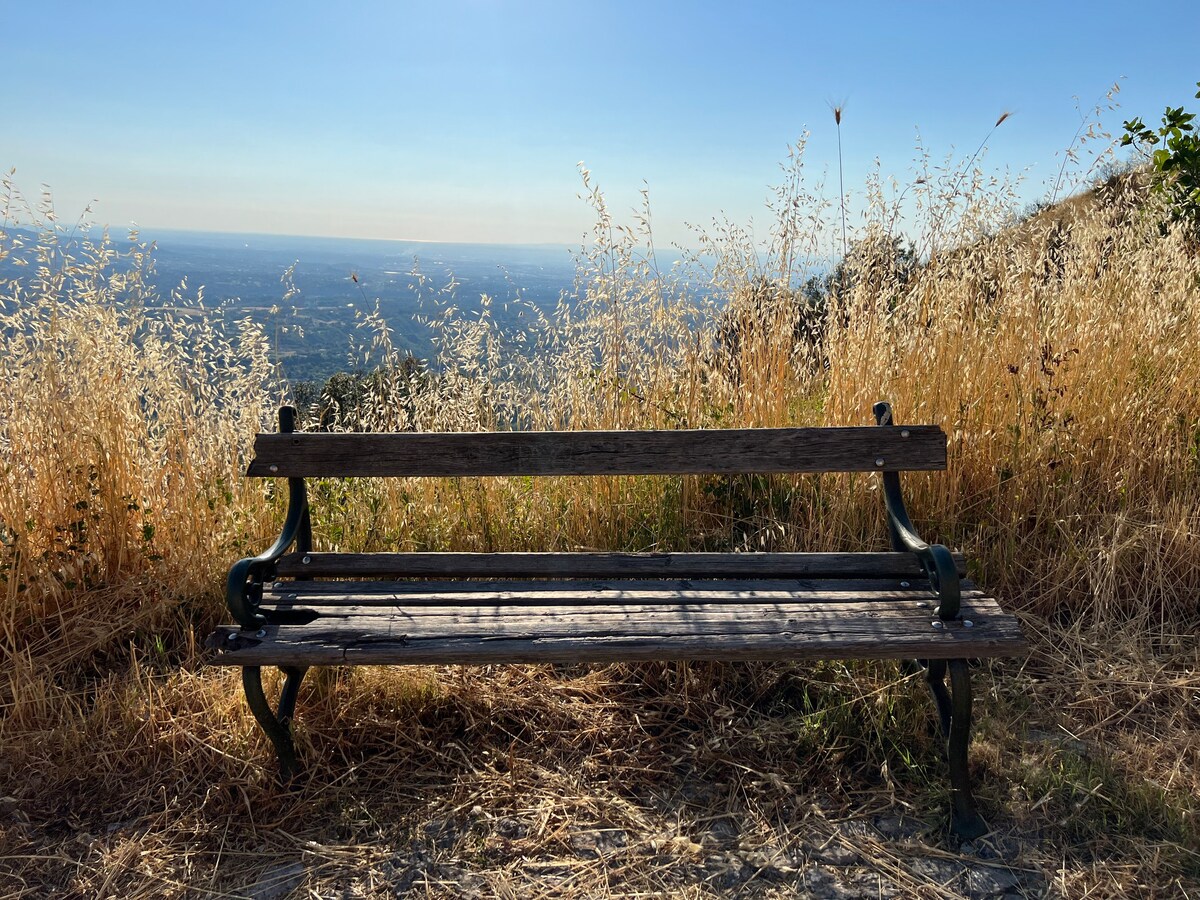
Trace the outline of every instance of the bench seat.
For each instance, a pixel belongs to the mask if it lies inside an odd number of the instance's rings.
[[[967,581],[962,582],[961,619],[944,624],[932,613],[937,601],[927,582],[881,579],[712,579],[600,580],[289,582],[265,589],[260,609],[268,623],[252,634],[231,625],[218,629],[212,641],[218,664],[243,665],[469,664],[706,659],[735,660],[889,658],[953,659],[1015,655],[1027,650],[1015,618],[1003,612],[996,601]]]

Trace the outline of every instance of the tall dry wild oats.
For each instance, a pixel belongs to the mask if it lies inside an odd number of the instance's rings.
[[[264,532],[264,494],[239,477],[249,438],[268,419],[274,383],[265,336],[247,320],[227,331],[183,285],[166,304],[157,303],[150,282],[152,249],[133,236],[120,246],[106,233],[95,237],[86,225],[60,226],[48,198],[33,208],[6,177],[0,231],[0,384],[0,449],[4,476],[0,481],[0,640],[6,660],[55,667],[120,643],[140,629],[159,629],[178,604],[211,593],[228,558]]]
[[[767,247],[756,246],[746,230],[724,222],[698,235],[698,251],[682,269],[663,271],[654,255],[648,205],[629,226],[616,224],[586,169],[583,183],[597,216],[593,244],[581,255],[579,287],[553,318],[534,317],[518,332],[503,332],[484,303],[480,315],[441,324],[441,375],[404,385],[413,428],[655,428],[867,423],[872,402],[890,398],[903,421],[940,423],[952,438],[949,475],[910,479],[916,505],[933,530],[972,551],[997,589],[1044,613],[1095,614],[1139,623],[1191,621],[1200,574],[1195,532],[1197,435],[1200,401],[1192,387],[1200,367],[1198,264],[1181,233],[1161,234],[1152,208],[1132,175],[1013,227],[1015,188],[980,171],[978,149],[965,166],[924,166],[921,176],[903,192],[874,178],[866,191],[870,205],[840,277],[818,306],[799,287],[821,260],[833,205],[805,186],[802,143],[792,152],[773,206],[777,221]],[[371,539],[434,546],[448,534],[462,547],[619,546],[634,549],[728,545],[782,549],[883,545],[877,499],[858,478],[786,479],[765,490],[770,516],[755,515],[753,499],[698,481],[552,480],[529,489],[524,481],[379,486],[409,499],[402,519],[371,523]],[[916,216],[915,230],[901,240],[904,218]],[[907,239],[916,257],[899,254]]]
[[[359,409],[338,409],[326,425],[338,428],[655,428],[868,423],[871,403],[889,398],[901,421],[940,423],[950,435],[950,471],[905,479],[922,532],[963,548],[981,562],[980,577],[1033,625],[1032,674],[996,679],[974,753],[998,819],[1040,836],[1048,849],[1031,864],[1051,867],[1064,893],[1130,897],[1195,875],[1195,629],[1200,617],[1200,262],[1179,233],[1165,232],[1133,176],[1015,223],[1013,186],[968,165],[922,158],[908,187],[872,177],[838,277],[824,278],[839,249],[841,208],[804,179],[802,141],[786,161],[765,247],[740,226],[719,220],[694,235],[697,252],[676,269],[658,264],[648,204],[623,226],[583,171],[597,229],[579,259],[579,283],[554,314],[504,329],[486,300],[476,315],[444,310],[435,320],[440,358],[428,372],[408,367],[377,313],[366,319],[379,372]],[[161,896],[168,875],[178,893],[246,883],[279,856],[249,861],[229,847],[259,847],[268,822],[295,821],[305,847],[330,847],[343,871],[367,869],[378,821],[413,822],[414,834],[446,825],[443,796],[517,816],[532,795],[559,817],[494,866],[507,892],[529,859],[552,859],[580,818],[618,824],[647,842],[657,826],[627,819],[687,759],[717,799],[696,811],[695,828],[735,812],[779,847],[800,840],[790,816],[799,795],[844,780],[871,811],[912,800],[934,766],[924,704],[896,687],[893,667],[857,668],[858,695],[779,715],[757,704],[785,686],[776,667],[614,670],[578,677],[538,671],[453,671],[419,690],[393,669],[319,678],[303,700],[305,722],[337,767],[315,792],[280,799],[259,766],[268,756],[230,678],[201,668],[193,637],[220,615],[219,582],[230,560],[262,545],[279,522],[270,487],[240,477],[251,433],[268,422],[277,397],[264,336],[247,323],[229,334],[181,295],[168,316],[149,303],[150,248],[70,235],[43,204],[35,236],[0,226],[0,373],[8,391],[0,403],[1,742],[24,780],[5,787],[43,823],[79,813],[101,833],[109,821],[152,823],[104,854],[39,827],[16,866],[23,883],[88,895],[122,884],[130,895]],[[319,545],[344,549],[846,549],[886,547],[879,498],[869,477],[611,478],[312,481]],[[360,808],[371,825],[354,833],[368,848],[354,858],[324,824]],[[464,767],[441,750],[471,744],[507,761],[502,769]],[[661,862],[637,863],[598,896],[652,885]],[[671,725],[652,739],[631,708],[658,705]],[[1024,736],[1031,719],[1087,748]],[[689,731],[742,741],[712,754]],[[894,764],[898,782],[875,792],[880,760]],[[818,677],[804,683],[805,702],[829,687]],[[6,213],[24,206],[6,181]],[[812,752],[794,752],[799,720]],[[1073,146],[1064,174],[1087,154]]]

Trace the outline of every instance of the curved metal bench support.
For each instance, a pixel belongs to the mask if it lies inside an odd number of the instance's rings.
[[[902,497],[899,473],[895,471],[882,471],[882,476],[890,537],[894,551],[913,553],[924,568],[939,602],[937,613],[942,620],[949,621],[958,618],[961,599],[961,592],[957,568],[950,550],[941,544],[930,545],[921,539],[909,517]],[[872,407],[878,426],[895,428],[890,403],[878,402]]]
[[[971,723],[972,697],[968,664],[965,659],[949,660],[917,660],[925,670],[925,678],[935,705],[942,734],[945,741],[951,785],[950,832],[960,839],[970,840],[985,834],[989,829],[976,808],[971,787],[968,760]],[[893,549],[914,554],[924,568],[938,600],[937,615],[942,622],[955,621],[959,616],[961,597],[960,579],[951,552],[943,545],[931,545],[922,540],[908,515],[902,496],[899,473],[885,470],[882,475],[889,532]],[[877,425],[884,427],[895,427],[890,403],[880,402],[873,407]],[[947,670],[950,675],[950,689],[946,684]]]
[[[970,682],[969,665],[965,659],[950,660],[918,660],[925,670],[925,678],[936,708],[947,757],[951,786],[951,809],[949,827],[950,833],[962,840],[974,840],[991,830],[978,812],[974,799],[970,780],[968,754],[972,709],[972,693]],[[946,683],[947,671],[950,676],[949,689]]]
[[[260,637],[268,619],[259,611],[264,581],[273,577],[276,562],[294,543],[298,552],[305,553],[312,549],[311,521],[304,479],[288,478],[289,502],[281,534],[270,548],[257,556],[240,560],[232,567],[227,580],[227,605],[243,632],[256,632]],[[298,770],[291,728],[299,687],[308,668],[280,667],[286,677],[280,696],[277,713],[272,710],[263,690],[260,666],[244,666],[243,684],[249,706],[254,716],[274,746],[279,761],[281,781],[289,782]],[[295,429],[296,409],[288,406],[279,408],[279,433],[293,433]]]
[[[972,840],[981,836],[990,830],[978,812],[972,794],[968,760],[972,707],[972,694],[967,660],[955,659],[948,662],[952,695],[952,713],[950,725],[946,736],[952,795],[952,807],[950,825],[950,832],[962,840]]]
[[[273,745],[279,761],[281,781],[288,783],[299,770],[291,729],[291,725],[298,691],[307,669],[295,667],[280,667],[287,677],[281,692],[277,713],[272,710],[263,690],[260,666],[244,666],[243,671],[243,684],[251,711]]]
[[[243,559],[234,564],[227,579],[227,605],[235,620],[246,630],[256,630],[266,625],[266,618],[258,612],[263,582],[274,576],[274,564],[296,542],[298,552],[308,552],[312,546],[311,522],[305,484],[303,478],[288,478],[289,502],[284,524],[279,537],[270,548],[257,556]],[[296,410],[292,407],[281,407],[279,411],[280,433],[294,433]]]
[[[949,738],[953,717],[953,701],[945,683],[947,668],[947,660],[930,660],[928,661],[919,661],[925,668],[925,679],[935,705],[941,732],[944,740]]]

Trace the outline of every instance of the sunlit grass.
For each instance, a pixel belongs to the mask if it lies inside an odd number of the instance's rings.
[[[766,244],[732,223],[696,234],[697,253],[677,270],[658,265],[648,201],[627,225],[616,220],[585,169],[584,188],[597,216],[594,240],[580,255],[578,285],[557,312],[505,331],[489,313],[444,315],[437,324],[439,359],[427,370],[411,367],[371,317],[377,375],[359,405],[326,417],[326,427],[359,429],[658,428],[869,424],[871,403],[890,399],[901,422],[941,424],[950,437],[950,471],[905,479],[922,532],[967,551],[984,583],[1023,617],[1035,652],[978,679],[982,724],[974,756],[988,813],[1002,829],[1043,834],[1045,849],[1025,863],[1061,867],[1062,885],[1108,897],[1197,877],[1196,797],[1200,794],[1195,633],[1200,607],[1200,260],[1182,234],[1166,231],[1131,177],[1015,224],[1012,191],[973,168],[925,168],[904,191],[868,185],[871,201],[844,267],[825,293],[804,290],[828,259],[828,236],[840,234],[842,207],[805,182],[802,145],[786,161]],[[734,809],[756,841],[782,840],[822,791],[843,797],[844,811],[890,805],[940,809],[943,774],[924,699],[891,665],[737,666],[328,671],[305,688],[297,727],[314,781],[296,797],[275,793],[267,754],[231,675],[206,669],[196,640],[222,615],[220,584],[230,561],[267,543],[279,519],[273,486],[242,478],[251,439],[284,394],[263,333],[249,322],[225,332],[186,289],[163,314],[148,295],[149,247],[70,234],[44,202],[30,209],[7,181],[4,219],[34,220],[34,243],[0,227],[0,256],[25,263],[1,284],[0,527],[3,789],[41,822],[70,805],[77,830],[143,821],[144,868],[121,864],[116,839],[65,875],[54,837],[21,837],[35,862],[0,864],[83,895],[113,884],[132,897],[235,884],[270,855],[229,864],[225,841],[260,849],[259,831],[282,823],[326,846],[328,821],[370,846],[366,822],[402,822],[412,832],[471,810],[538,821],[511,859],[554,855],[574,822],[617,822],[632,833],[667,829],[666,820]],[[342,549],[877,549],[887,546],[880,499],[869,476],[737,478],[438,479],[312,483],[317,545]],[[691,841],[666,861],[632,864],[619,881],[577,895],[630,892],[683,864]],[[671,812],[653,799],[697,783],[712,795]],[[483,829],[477,863],[492,885],[523,876],[487,855]]]

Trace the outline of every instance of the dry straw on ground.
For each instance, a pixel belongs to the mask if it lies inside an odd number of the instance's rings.
[[[0,654],[0,883],[6,896],[623,896],[951,896],[1050,891],[1068,896],[1180,896],[1199,891],[1200,681],[1195,636],[1200,607],[1200,258],[1179,233],[1161,231],[1134,178],[1115,179],[1091,195],[1014,224],[1003,218],[1012,196],[973,169],[928,167],[905,193],[870,185],[874,205],[822,310],[798,288],[823,253],[831,205],[804,187],[801,145],[786,165],[767,254],[735,225],[714,225],[687,273],[663,272],[652,256],[649,209],[620,226],[584,172],[598,225],[572,304],[517,333],[504,333],[487,313],[442,321],[439,374],[415,374],[386,343],[376,348],[382,372],[361,408],[337,410],[337,426],[431,429],[866,424],[871,402],[887,397],[905,421],[940,423],[950,435],[950,472],[907,480],[920,527],[979,559],[978,576],[1023,615],[1033,654],[981,670],[974,765],[995,837],[978,847],[948,847],[937,831],[944,777],[925,696],[892,664],[626,666],[324,671],[301,693],[298,732],[311,777],[295,794],[274,787],[272,760],[229,673],[206,667],[195,638],[221,618],[222,566],[268,539],[280,513],[273,490],[240,478],[251,436],[282,396],[263,335],[248,322],[226,330],[184,291],[167,314],[147,296],[148,248],[73,237],[42,213],[40,236],[30,242],[6,225],[0,245],[0,376],[8,389],[0,406]],[[869,478],[503,479],[314,485],[320,542],[341,547],[464,549],[841,549],[885,546],[879,498]],[[896,253],[901,211],[916,237],[915,257]],[[7,182],[9,213],[23,205]]]

